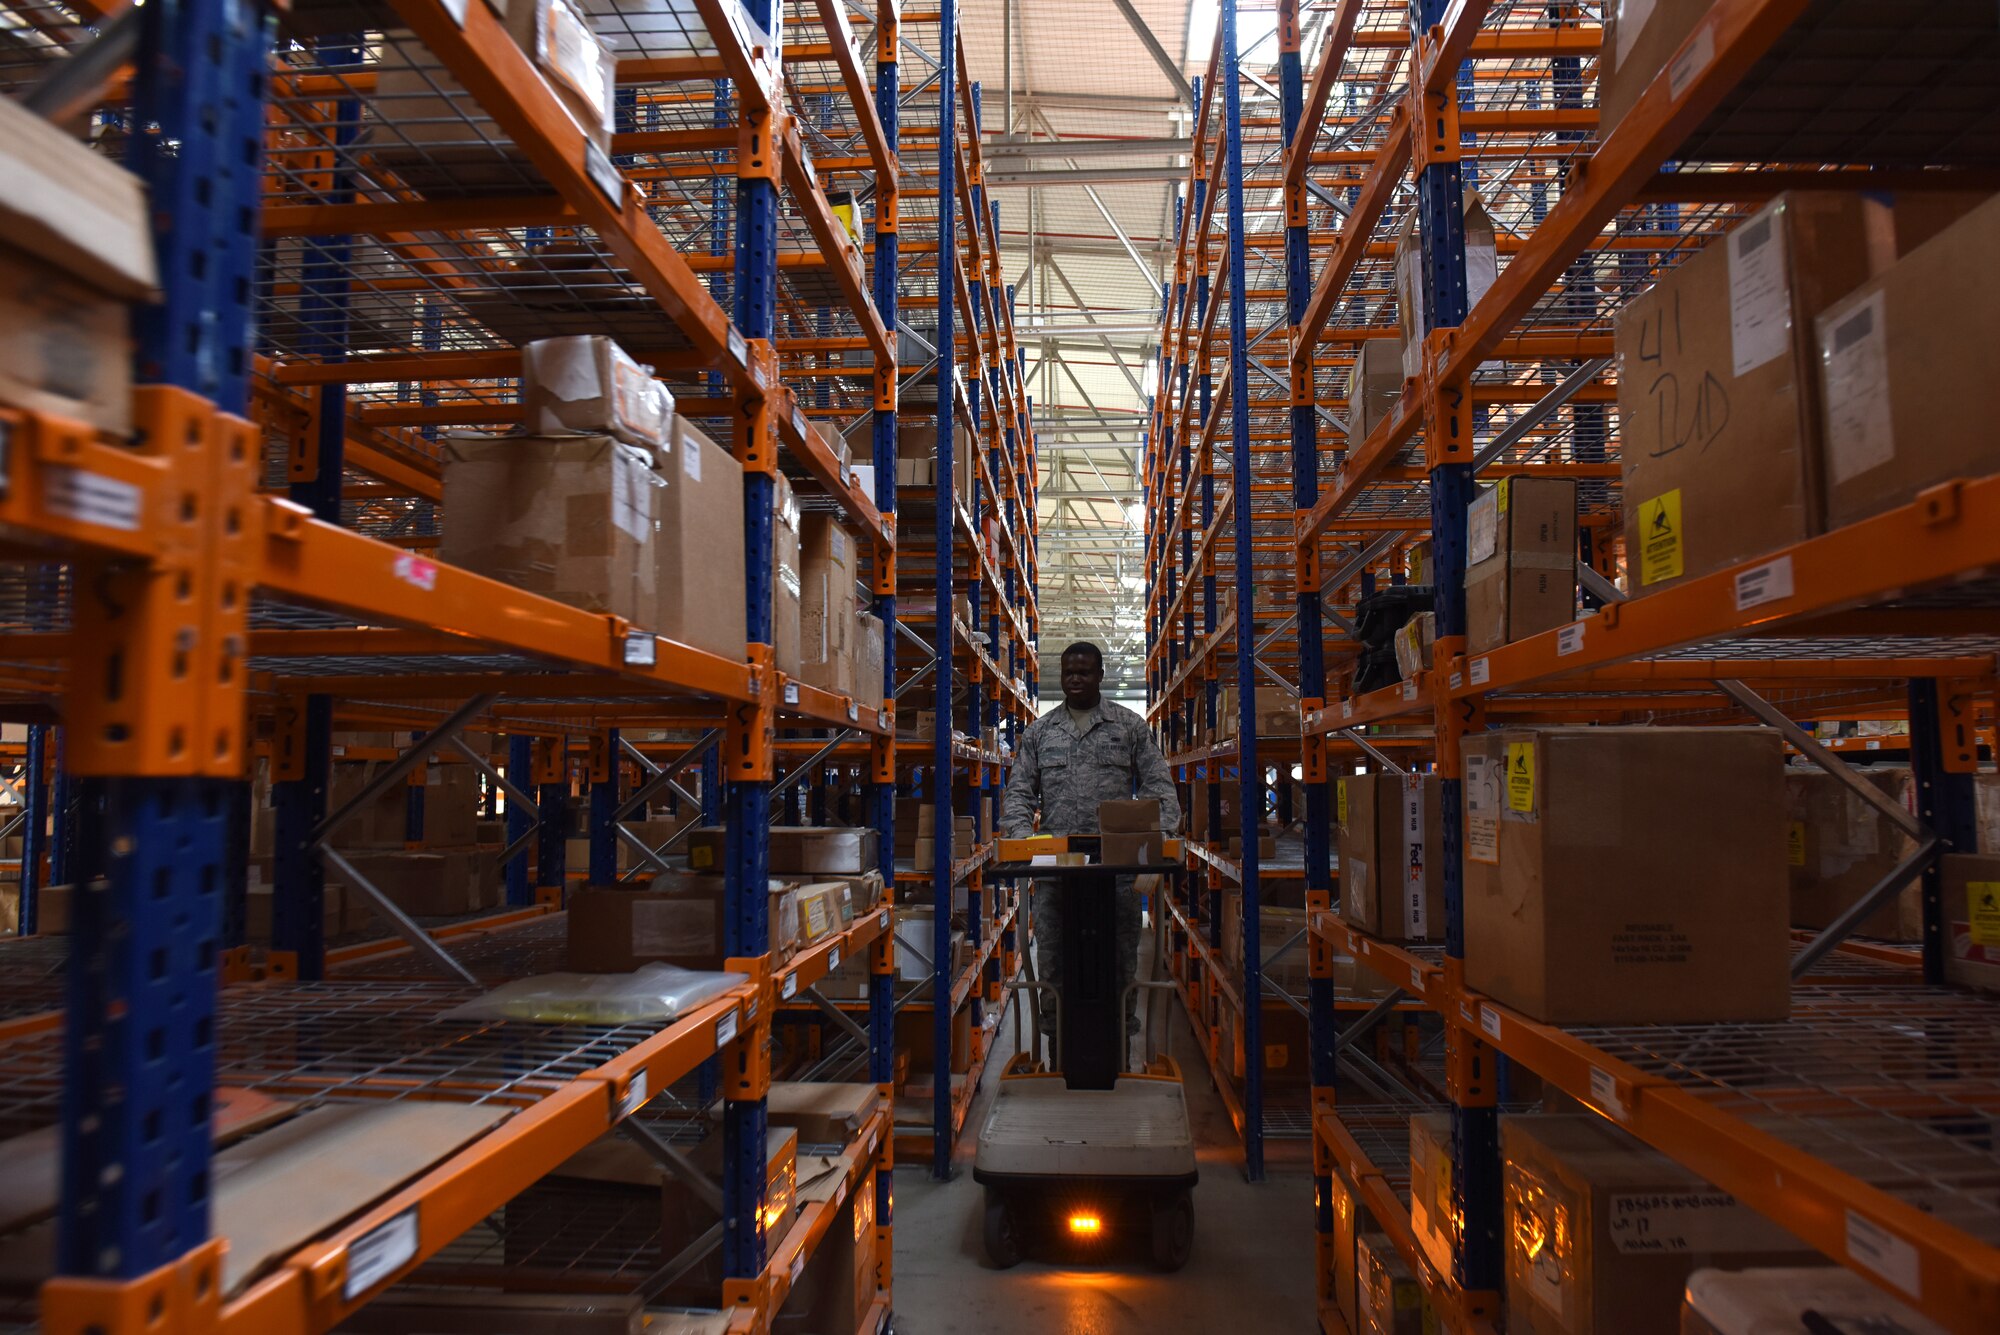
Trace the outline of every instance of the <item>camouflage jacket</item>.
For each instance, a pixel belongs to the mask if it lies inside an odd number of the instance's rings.
[[[1034,817],[1039,810],[1042,834],[1090,834],[1098,831],[1097,806],[1104,800],[1157,797],[1161,805],[1163,830],[1177,832],[1182,814],[1171,774],[1143,719],[1132,711],[1100,697],[1081,736],[1076,731],[1066,707],[1060,706],[1030,724],[1022,735],[1011,767],[1002,816],[1003,833],[1011,838],[1035,834]]]

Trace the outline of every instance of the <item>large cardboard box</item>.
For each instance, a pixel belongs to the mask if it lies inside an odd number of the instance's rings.
[[[1646,88],[1710,9],[1713,0],[1615,0],[1605,7],[1603,45],[1599,56],[1598,77],[1599,118],[1597,136],[1600,142],[1609,137]],[[1699,64],[1704,65],[1713,57],[1713,42]],[[1689,59],[1692,63],[1698,52],[1691,50]]]
[[[1397,236],[1394,263],[1400,326],[1403,376],[1414,377],[1422,374],[1423,347],[1428,331],[1423,297],[1422,250],[1412,211]],[[1467,311],[1473,310],[1498,277],[1496,224],[1476,190],[1466,189],[1461,202],[1465,260]]]
[[[365,849],[402,849],[408,841],[408,785],[397,782],[371,802],[355,810],[330,835],[329,842],[338,850]],[[381,772],[385,762],[367,761],[337,761],[332,765],[328,799],[329,815],[356,797]],[[272,837],[275,842],[275,811],[271,815]]]
[[[1989,335],[1989,313],[2000,306],[2000,198],[1995,198],[1940,233],[1821,313],[1815,333],[1825,414],[1825,494],[1828,525],[1839,526],[1912,501],[1920,491],[1955,478],[1977,477],[2000,470],[2000,444],[1966,387],[1991,385],[2000,371],[2000,354]]]
[[[491,851],[475,847],[385,851],[354,851],[345,855],[357,871],[404,912],[414,917],[444,917],[461,915],[491,905],[499,874]],[[325,879],[328,884],[345,883],[342,875],[329,865]],[[349,900],[365,905],[367,897],[352,889]]]
[[[774,476],[773,552],[773,584],[772,605],[774,658],[777,669],[788,676],[798,678],[801,668],[801,517],[796,495],[789,481],[781,472]]]
[[[653,628],[669,638],[741,662],[747,641],[744,486],[741,464],[692,423],[676,415],[673,446],[662,470],[667,482],[661,501],[656,613]]]
[[[854,695],[855,675],[854,637],[856,632],[855,587],[859,567],[857,545],[834,515],[816,512],[802,516],[801,535],[801,679],[809,684],[838,694]]]
[[[758,1220],[767,1247],[775,1246],[792,1225],[799,1204],[800,1172],[797,1135],[790,1130],[773,1127],[766,1137],[765,1207]],[[659,1172],[661,1216],[660,1253],[664,1257],[678,1256],[717,1223],[719,1213],[693,1193],[684,1179],[673,1173]],[[717,1291],[723,1274],[719,1249],[710,1253],[666,1295],[682,1301],[700,1301]],[[686,1152],[709,1181],[720,1181],[724,1172],[722,1132],[716,1130]],[[610,1141],[622,1150],[638,1148],[623,1142]]]
[[[830,1228],[813,1251],[770,1327],[775,1335],[821,1335],[826,1332],[857,1330],[875,1297],[876,1240],[875,1235],[875,1178],[871,1169],[836,1208]],[[828,1201],[844,1181],[840,1168],[813,1179]],[[811,1185],[801,1177],[801,1205],[810,1204],[814,1196]]]
[[[1424,1289],[1385,1233],[1362,1233],[1356,1240],[1358,1335],[1429,1335],[1430,1305]]]
[[[1412,1232],[1421,1250],[1441,1275],[1450,1275],[1458,1237],[1452,1198],[1452,1158],[1450,1116],[1446,1113],[1412,1114],[1409,1123],[1409,1150],[1410,1216]]]
[[[1728,1194],[1594,1114],[1502,1118],[1506,1325],[1510,1335],[1675,1335],[1679,1295],[1693,1270],[1717,1264],[1732,1268],[1804,1260],[1811,1254],[1804,1244]]]
[[[536,340],[522,347],[522,394],[524,423],[528,434],[546,436],[569,434],[610,435],[630,444],[656,449],[669,443],[673,409],[672,394],[654,377],[651,368],[637,363],[609,337],[581,335]]]
[[[1379,423],[1393,415],[1398,407],[1404,379],[1404,347],[1399,335],[1373,337],[1362,340],[1357,350],[1355,363],[1351,372],[1348,405],[1348,449],[1357,449]]]
[[[1789,1010],[1789,942],[1781,738],[1771,730],[1739,728],[1605,727],[1495,730],[1464,739],[1466,983],[1530,1017],[1550,1023],[1611,1024],[1783,1019]]]
[[[1827,927],[1915,849],[1904,829],[1833,776],[1817,769],[1788,768],[1785,772],[1787,811],[1787,848],[1792,926],[1812,928]],[[1916,879],[1853,929],[1858,935],[1894,941],[1918,941],[1922,935],[1920,888]],[[1867,781],[1900,804],[1905,801],[1911,774],[1905,769],[1867,771]]]
[[[11,100],[0,100],[0,162],[8,185],[0,204],[0,402],[69,417],[114,434],[129,434],[133,352],[127,303],[155,299],[158,287],[145,188],[140,179],[51,122]]]
[[[845,1083],[818,1083],[773,1081],[768,1096],[769,1124],[794,1130],[801,1146],[847,1145],[858,1133],[881,1104],[877,1087],[871,1084]]]
[[[1114,799],[1098,802],[1096,814],[1099,832],[1108,833],[1133,833],[1162,830],[1162,811],[1159,799]]]
[[[443,442],[444,521],[439,553],[443,561],[585,610],[614,614],[645,628],[656,622],[656,532],[666,487],[653,454],[606,436],[521,437],[458,436]]]
[[[247,886],[245,905],[245,939],[252,944],[267,945],[272,941],[274,914],[274,887],[260,884]],[[330,938],[363,924],[350,921],[345,887],[335,883],[323,886],[322,903],[322,937]],[[41,929],[45,934],[53,931],[48,922],[48,892],[44,890],[41,905]],[[372,919],[372,914],[362,907],[360,916]],[[68,925],[66,920],[60,930],[67,933]]]
[[[724,877],[692,875],[656,878],[644,889],[585,887],[571,892],[568,913],[568,966],[572,971],[625,973],[649,963],[662,962],[692,969],[715,969],[724,960],[726,923]]]
[[[852,694],[858,703],[871,704],[887,698],[885,664],[886,645],[883,620],[871,613],[864,612],[857,615],[855,629],[855,679]]]
[[[1435,775],[1374,775],[1346,776],[1335,781],[1335,809],[1342,919],[1356,927],[1389,940],[1426,941],[1443,936],[1441,782]]]
[[[1482,492],[1469,508],[1467,567],[1465,577],[1467,652],[1476,654],[1562,625],[1575,618],[1577,485],[1574,479],[1517,477],[1504,479]]]
[[[2000,854],[1950,854],[1940,860],[1943,878],[1942,897],[1947,936],[1946,973],[1948,981],[1989,991],[2000,991]]]
[[[1811,332],[1815,318],[1889,262],[1894,253],[1893,217],[1887,208],[1855,191],[1784,194],[1627,303],[1616,320],[1624,515],[1633,593],[1651,592],[1817,534],[1823,526],[1818,375]]]
[[[773,875],[858,876],[868,871],[879,869],[878,832],[870,827],[779,827],[769,830],[768,868]]]

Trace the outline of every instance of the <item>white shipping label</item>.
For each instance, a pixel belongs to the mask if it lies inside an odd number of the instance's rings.
[[[79,522],[130,532],[138,529],[141,521],[142,499],[139,487],[124,481],[66,465],[53,465],[45,468],[44,507],[52,514]]]
[[[1406,776],[1401,782],[1401,821],[1405,860],[1403,904],[1404,935],[1411,939],[1424,939],[1430,936],[1425,888],[1425,857],[1424,836],[1425,814],[1422,776]]]
[[[1886,1280],[1913,1298],[1922,1298],[1920,1259],[1914,1246],[1850,1209],[1846,1215],[1846,1248],[1850,1258]]]
[[[700,442],[690,437],[682,442],[681,454],[682,458],[682,469],[685,477],[692,482],[698,484],[702,481],[702,450]]]
[[[1835,483],[1843,483],[1891,461],[1895,455],[1887,365],[1883,293],[1878,289],[1824,330],[1821,351],[1821,367],[1826,415],[1825,432],[1829,468]]]
[[[1732,231],[1727,238],[1733,374],[1739,376],[1784,354],[1789,349],[1791,333],[1789,286],[1780,206],[1765,209]]]
[[[644,541],[650,534],[652,527],[652,471],[630,451],[620,448],[613,452],[611,502],[612,518],[615,528],[638,541]]]
[[[1711,65],[1715,53],[1713,23],[1704,21],[1688,41],[1669,67],[1669,94],[1671,100],[1678,101],[1697,77]]]
[[[1783,556],[1738,573],[1734,578],[1735,607],[1740,612],[1763,604],[1791,597],[1794,592],[1793,564],[1789,556]]]
[[[352,1303],[362,1295],[385,1281],[416,1256],[419,1240],[418,1207],[412,1206],[361,1237],[348,1247],[346,1273],[342,1291],[344,1302]]]
[[[1465,849],[1468,860],[1497,865],[1499,824],[1503,801],[1501,790],[1502,764],[1496,757],[1468,756],[1465,760],[1466,772],[1464,789],[1466,806]]]
[[[1467,288],[1467,311],[1475,310],[1481,299],[1497,280],[1498,265],[1497,256],[1497,241],[1484,241],[1468,242],[1465,249],[1465,268]]]
[[[1490,678],[1490,664],[1488,659],[1482,656],[1473,660],[1470,665],[1470,683],[1476,686],[1487,683]]]
[[[1468,535],[1467,566],[1473,566],[1492,558],[1497,552],[1498,488],[1487,488],[1470,506],[1467,513]]]
[[[1615,48],[1613,69],[1621,68],[1626,63],[1633,45],[1653,13],[1656,0],[1618,0],[1614,18]]]
[[[1344,901],[1350,914],[1365,917],[1368,900],[1368,863],[1360,858],[1350,858],[1343,861],[1340,867]]]
[[[1615,1251],[1625,1254],[1670,1254],[1784,1250],[1790,1244],[1784,1232],[1726,1192],[1709,1190],[1677,1192],[1619,1193],[1607,1197],[1606,1226]]]

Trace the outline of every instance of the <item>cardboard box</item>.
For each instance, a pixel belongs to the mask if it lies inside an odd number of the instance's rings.
[[[433,763],[426,767],[424,787],[422,836],[424,844],[436,848],[454,848],[478,843],[479,788],[477,771],[467,764]]]
[[[1406,378],[1422,375],[1423,345],[1428,332],[1423,298],[1422,247],[1415,227],[1415,212],[1410,213],[1397,237],[1394,261],[1401,338],[1402,372]],[[1461,202],[1465,257],[1467,311],[1473,310],[1498,277],[1496,225],[1476,190],[1466,189]]]
[[[1275,857],[1277,845],[1275,835],[1259,834],[1257,846],[1260,860],[1268,860]],[[1226,840],[1225,855],[1232,859],[1241,860],[1244,850],[1244,841],[1241,835],[1232,835]]]
[[[856,615],[854,632],[855,652],[855,673],[853,687],[850,693],[858,703],[873,704],[888,698],[885,664],[886,643],[884,636],[884,621],[871,613],[864,612]]]
[[[1787,767],[1784,775],[1787,806],[1787,850],[1792,926],[1820,928],[1831,924],[1915,848],[1900,826],[1829,773]],[[1857,935],[1895,941],[1920,941],[1922,937],[1920,886],[1916,879],[1854,928]],[[1911,773],[1905,769],[1865,771],[1869,783],[1900,803],[1906,802]]]
[[[476,847],[461,848],[384,851],[356,851],[345,854],[356,870],[405,913],[417,918],[458,916],[489,905],[492,900],[491,888],[499,883],[492,853]],[[344,883],[344,878],[329,865],[325,879],[328,885]],[[355,891],[350,898],[365,906],[366,897]]]
[[[799,1204],[798,1138],[792,1130],[772,1127],[766,1137],[766,1201],[758,1222],[767,1246],[775,1246],[792,1225]],[[659,1173],[661,1218],[660,1256],[678,1256],[717,1223],[718,1212],[701,1200],[677,1174]],[[701,1294],[717,1292],[723,1274],[719,1248],[710,1254],[670,1292],[681,1299],[699,1301]],[[710,1181],[720,1181],[724,1171],[722,1133],[717,1129],[686,1153]]]
[[[1608,138],[1643,92],[1711,8],[1712,0],[1616,0],[1605,7],[1603,44],[1599,55],[1598,84],[1599,111],[1597,137],[1600,142]]]
[[[1716,243],[1705,247],[1625,305],[1616,321],[1624,516],[1632,592],[1648,592],[1758,556],[1822,531],[1819,376],[1811,332],[1816,318],[1894,257],[1893,219],[1887,208],[1856,191],[1783,194]]]
[[[1422,1286],[1385,1233],[1362,1233],[1356,1240],[1358,1335],[1428,1335],[1430,1304]]]
[[[274,916],[274,888],[268,885],[251,885],[246,889],[245,912],[245,939],[252,944],[268,945],[272,940]],[[345,888],[337,883],[324,886],[322,901],[322,932],[325,939],[337,936],[350,929]],[[41,905],[41,929],[45,934],[54,931],[49,925],[48,892],[45,888]],[[68,925],[66,917],[60,931],[67,933]],[[364,910],[364,916],[373,917]]]
[[[446,562],[587,611],[615,614],[643,627],[657,621],[656,532],[667,488],[653,454],[605,436],[523,437],[457,436],[443,442],[443,485],[447,505],[438,557]]]
[[[855,586],[859,570],[857,545],[834,515],[816,512],[802,516],[801,679],[811,685],[840,694],[854,695],[855,671]]]
[[[1452,1201],[1452,1157],[1450,1115],[1445,1113],[1413,1114],[1409,1120],[1409,1149],[1410,1215],[1412,1231],[1421,1250],[1441,1275],[1450,1275],[1458,1233]]]
[[[2000,198],[1981,206],[1823,311],[1814,330],[1825,406],[1825,495],[1828,526],[1841,526],[1914,500],[1920,491],[1956,478],[1978,477],[2000,470],[2000,449],[1983,414],[1970,408],[1965,387],[1991,384],[2000,366],[1986,328],[1986,315],[2000,300],[2000,277],[1993,260],[2000,243]]]
[[[523,346],[521,391],[526,431],[531,435],[552,436],[568,434],[609,435],[633,445],[655,449],[669,444],[674,407],[671,393],[654,376],[651,368],[635,362],[609,337],[583,335],[538,340]]]
[[[1947,935],[1946,976],[1950,982],[1989,991],[2000,991],[2000,854],[1949,854],[1940,860],[1943,879],[1942,898]]]
[[[510,0],[503,16],[509,33],[537,67],[577,124],[592,138],[611,129],[613,116],[614,60],[608,45],[594,33],[582,8],[565,0]]]
[[[793,1129],[801,1146],[848,1145],[879,1107],[881,1097],[873,1084],[774,1081],[767,1096],[770,1126]]]
[[[777,670],[796,679],[800,674],[801,628],[800,512],[795,492],[783,473],[774,474],[773,565],[773,597],[772,604],[774,657]]]
[[[876,1264],[875,1209],[876,1185],[872,1169],[859,1181],[838,1208],[827,1233],[813,1251],[770,1327],[775,1335],[819,1335],[823,1332],[856,1331],[875,1297],[874,1273]],[[842,1176],[838,1169],[825,1173],[827,1200]],[[802,1205],[811,1202],[802,1196]]]
[[[1465,587],[1468,653],[1477,653],[1563,625],[1576,617],[1577,485],[1574,479],[1517,477],[1504,479],[1481,493],[1468,510],[1468,548]],[[1400,633],[1397,640],[1398,663],[1403,664],[1404,650]]]
[[[1163,861],[1163,834],[1155,830],[1142,832],[1108,833],[1101,835],[1099,861],[1104,866],[1129,865],[1152,865]]]
[[[1882,1335],[1947,1335],[1945,1329],[1887,1293],[1856,1272],[1822,1264],[1808,1264],[1799,1268],[1742,1270],[1698,1269],[1688,1277],[1677,1335],[1787,1335],[1798,1331],[1878,1332]]]
[[[843,929],[843,904],[851,904],[849,889],[845,882],[821,882],[797,887],[794,897],[795,948],[812,944]],[[846,914],[846,921],[852,922],[851,907]]]
[[[1350,379],[1348,410],[1348,449],[1357,449],[1377,425],[1397,413],[1404,380],[1404,347],[1400,335],[1369,337],[1360,341]]]
[[[1261,972],[1270,984],[1293,996],[1303,996],[1307,990],[1309,976],[1307,944],[1303,939],[1279,954],[1280,948],[1306,925],[1305,910],[1288,908],[1263,908],[1260,913],[1259,943]],[[1225,891],[1222,910],[1221,951],[1233,978],[1240,981],[1244,972],[1243,912],[1240,891]]]
[[[127,303],[156,299],[158,287],[145,187],[140,179],[51,122],[10,100],[0,110],[0,156],[8,186],[0,206],[0,402],[72,418],[116,435],[129,435],[133,352]]]
[[[1693,1270],[1708,1265],[1742,1266],[1806,1260],[1812,1254],[1802,1243],[1725,1192],[1596,1115],[1510,1116],[1501,1118],[1507,1330],[1513,1335],[1675,1335],[1679,1296]]]
[[[857,876],[871,870],[879,870],[878,832],[869,827],[779,827],[769,830],[768,868],[773,875]]]
[[[330,841],[335,848],[344,851],[356,849],[403,849],[408,841],[408,786],[402,782],[392,785],[375,800],[354,811],[333,832]],[[336,811],[354,798],[381,772],[386,761],[337,761],[332,765],[328,799],[328,813]],[[275,815],[273,811],[273,839],[275,841]]]
[[[1357,1254],[1356,1239],[1359,1228],[1357,1201],[1352,1187],[1336,1162],[1328,1182],[1328,1202],[1333,1220],[1329,1283],[1334,1304],[1348,1332],[1360,1332],[1356,1268]]]
[[[1421,942],[1443,936],[1441,782],[1435,775],[1405,776],[1375,774],[1343,777],[1335,781],[1336,839],[1339,857],[1340,915],[1351,925],[1388,940]]]
[[[1125,799],[1098,802],[1096,814],[1098,829],[1105,834],[1120,833],[1156,832],[1162,830],[1162,809],[1158,799]]]
[[[1413,616],[1394,636],[1395,653],[1400,674],[1407,681],[1431,670],[1435,640],[1435,613],[1426,611]]]
[[[568,915],[568,969],[579,972],[626,973],[648,963],[662,962],[692,969],[716,969],[725,957],[726,914],[724,877],[692,875],[679,877],[657,877],[644,889],[585,887],[570,893]]]
[[[1490,730],[1464,739],[1466,984],[1537,1020],[1561,1024],[1685,1023],[1784,1019],[1789,1012],[1789,954],[1781,738],[1772,730],[1740,728],[1606,727]]]
[[[673,448],[664,463],[663,474],[667,482],[659,504],[660,531],[656,577],[657,605],[651,627],[670,638],[740,663],[748,640],[745,598],[744,485],[741,464],[688,420],[675,416]]]

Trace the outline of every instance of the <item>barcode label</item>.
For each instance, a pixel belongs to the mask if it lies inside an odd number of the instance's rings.
[[[419,1242],[418,1209],[412,1206],[364,1235],[348,1246],[346,1274],[343,1290],[343,1301],[349,1303],[388,1279],[416,1256]]]
[[[717,1021],[715,1027],[715,1043],[718,1048],[724,1047],[736,1038],[738,1031],[738,1017],[733,1009]]]
[[[1920,1259],[1915,1247],[1850,1209],[1846,1214],[1846,1246],[1850,1258],[1914,1298],[1922,1297]]]
[[[1585,622],[1575,622],[1561,628],[1558,633],[1557,648],[1557,656],[1567,656],[1580,652],[1584,646]]]
[[[624,663],[629,666],[654,666],[657,661],[657,648],[656,639],[652,634],[627,635],[624,641]]]
[[[1501,1034],[1501,1021],[1498,1012],[1482,1007],[1480,1013],[1480,1026],[1495,1042],[1499,1041]]]
[[[1412,966],[1410,973],[1411,987],[1414,992],[1421,994],[1425,987],[1424,974],[1421,968]]]
[[[75,467],[57,465],[45,468],[44,507],[52,514],[79,522],[130,532],[139,529],[142,515],[141,490],[133,484]]]
[[[795,705],[799,704],[800,694],[798,684],[788,681],[783,687],[783,703],[787,705]]]
[[[594,141],[586,140],[585,149],[585,162],[586,172],[592,182],[614,205],[622,208],[625,184],[622,174],[610,158]]]
[[[1416,699],[1417,693],[1417,682],[1413,679],[1404,681],[1402,688],[1402,698],[1406,701],[1412,701]]]
[[[1458,671],[1453,671],[1449,677],[1450,688],[1455,691],[1461,688],[1464,682],[1463,673]]]
[[[647,1102],[649,1097],[649,1082],[648,1073],[643,1068],[636,1072],[628,1083],[625,1094],[620,1100],[616,1111],[615,1120],[621,1120],[635,1112]]]
[[[847,706],[847,716],[851,724],[858,721],[858,707],[854,702],[850,701]]]
[[[1592,1068],[1589,1077],[1591,1097],[1598,1105],[1617,1119],[1622,1120],[1627,1116],[1627,1110],[1619,1097],[1616,1082],[1609,1073],[1597,1068]]]
[[[1490,678],[1490,667],[1489,660],[1484,657],[1473,659],[1470,666],[1470,683],[1476,686],[1487,683]]]
[[[839,948],[837,945],[829,951],[828,966],[829,971],[836,969],[840,966],[842,956]]]
[[[1789,556],[1783,556],[1736,574],[1734,581],[1735,607],[1740,611],[1789,597],[1794,593],[1793,565]]]

